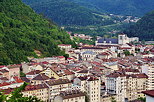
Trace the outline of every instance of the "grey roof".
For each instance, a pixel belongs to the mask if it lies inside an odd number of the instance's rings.
[[[105,43],[110,43],[110,40],[112,44],[118,44],[118,39],[110,38],[101,38],[103,39],[98,39],[98,43],[104,43],[105,40],[107,42]]]
[[[95,52],[91,51],[86,51],[82,53],[84,54],[88,54],[95,55]]]

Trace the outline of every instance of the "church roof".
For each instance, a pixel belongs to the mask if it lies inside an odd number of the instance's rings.
[[[104,43],[105,40],[107,42],[105,43],[110,43],[111,40],[111,44],[118,44],[118,39],[112,38],[101,38],[103,39],[99,39],[98,42],[99,43]]]

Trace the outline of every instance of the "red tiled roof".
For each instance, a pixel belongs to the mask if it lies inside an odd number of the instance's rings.
[[[72,82],[68,80],[70,79],[60,79],[56,80],[50,80],[45,82],[50,86],[56,85],[65,84],[71,83]]]
[[[124,49],[132,49],[129,47],[120,47],[119,49],[123,50]]]
[[[141,92],[149,96],[154,97],[154,90],[149,90]]]
[[[4,93],[5,94],[9,94],[14,91],[14,88],[10,88],[6,89],[0,89],[0,91]]]
[[[71,75],[76,74],[72,72],[66,69],[67,70],[63,70],[66,75]]]
[[[12,78],[18,83],[20,83],[25,82],[18,77],[16,76]]]
[[[117,78],[118,77],[122,77],[126,76],[124,73],[120,72],[114,72],[106,76],[108,77]]]
[[[144,73],[140,73],[142,74],[135,74],[135,77],[138,78],[148,78],[148,76]]]
[[[9,71],[5,69],[1,69],[0,72],[4,73],[9,72]]]
[[[111,55],[109,53],[105,52],[104,52],[99,55]]]
[[[38,70],[36,70],[26,73],[26,75],[35,75],[40,73],[42,71]]]
[[[38,75],[31,80],[48,80],[50,78],[44,74],[40,74]]]
[[[57,46],[72,46],[69,44],[60,44]]]
[[[82,70],[78,72],[76,73],[88,73],[88,70]]]
[[[29,91],[41,89],[47,88],[49,87],[45,84],[39,84],[37,85],[27,85],[24,90],[25,91]]]
[[[66,58],[63,56],[56,56],[59,58]]]
[[[1,77],[0,80],[9,80],[9,79],[5,77]]]
[[[1,68],[5,67],[7,66],[3,65],[1,66],[0,67]]]
[[[99,79],[93,76],[84,76],[82,77],[78,77],[81,81],[85,80],[92,81],[97,80]]]
[[[7,66],[9,69],[14,68],[20,68],[22,66],[19,64],[15,64],[17,65],[11,65]]]
[[[82,92],[78,90],[71,90],[69,91],[64,91],[60,92],[60,96],[65,99],[68,99],[78,97],[84,96],[86,95]]]

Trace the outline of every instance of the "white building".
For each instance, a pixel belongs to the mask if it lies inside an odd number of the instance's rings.
[[[90,51],[86,51],[82,53],[81,56],[82,60],[87,61],[91,61],[95,59],[93,58],[95,58],[97,54],[94,52]]]
[[[106,82],[106,91],[110,94],[115,94],[118,96],[116,98],[117,102],[125,102],[126,94],[126,77],[123,73],[118,72],[112,73],[108,75],[107,76],[105,84]]]

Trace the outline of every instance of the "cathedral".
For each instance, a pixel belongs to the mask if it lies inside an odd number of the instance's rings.
[[[128,35],[121,33],[123,34],[119,34],[117,39],[115,38],[104,38],[98,39],[95,43],[96,47],[98,45],[120,45],[118,44],[123,45],[125,44],[128,43],[135,41],[138,42],[139,40],[139,38],[138,37],[134,37],[130,38],[126,36]]]

